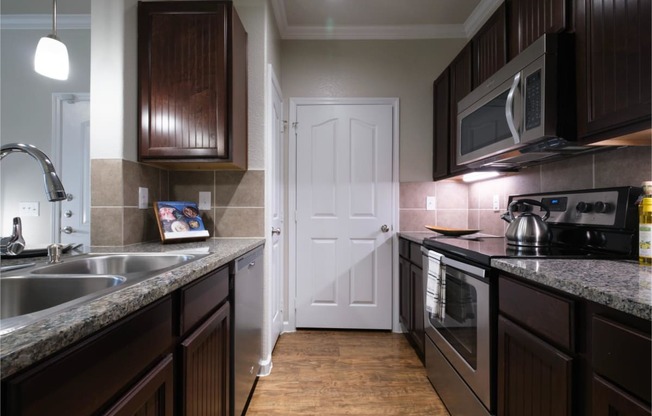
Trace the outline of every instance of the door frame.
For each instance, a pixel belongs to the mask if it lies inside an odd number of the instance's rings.
[[[51,160],[54,166],[61,166],[62,162],[62,148],[63,144],[62,131],[62,126],[63,104],[69,102],[90,101],[90,93],[52,93],[52,143]],[[61,223],[61,203],[54,203],[51,212],[51,237],[50,241],[57,243],[61,241],[60,235]],[[90,176],[84,178],[86,181],[85,185],[86,189],[90,189]],[[90,194],[87,196],[89,203],[88,219],[90,222]],[[86,250],[90,247],[84,247]],[[88,162],[90,165],[90,157]]]
[[[393,110],[392,155],[392,224],[390,229],[392,234],[392,259],[398,259],[398,253],[399,205],[399,97],[290,97],[289,102],[289,122],[288,192],[288,208],[286,215],[288,226],[288,263],[287,267],[288,275],[288,320],[285,325],[284,332],[291,332],[296,331],[296,312],[297,268],[296,264],[297,256],[297,218],[296,214],[297,198],[297,152],[296,121],[297,107],[304,105],[391,105]],[[392,332],[401,332],[398,307],[398,261],[392,261]]]

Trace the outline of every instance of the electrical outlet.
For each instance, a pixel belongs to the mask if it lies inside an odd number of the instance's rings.
[[[19,216],[22,217],[31,217],[29,216],[38,217],[39,215],[39,201],[35,202],[19,202]]]
[[[211,192],[199,192],[199,199],[198,206],[199,210],[210,210],[211,208]]]
[[[426,210],[436,210],[436,197],[432,196],[427,196],[426,201]]]
[[[498,194],[494,194],[493,197],[493,210],[495,211],[499,211],[499,196]]]
[[[148,188],[140,187],[138,189],[138,208],[141,209],[147,209],[148,205]]]

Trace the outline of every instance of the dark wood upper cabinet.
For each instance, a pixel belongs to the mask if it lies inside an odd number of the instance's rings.
[[[464,166],[456,164],[457,123],[458,102],[472,91],[473,87],[472,76],[472,59],[473,59],[471,43],[468,43],[465,47],[456,57],[450,65],[450,110],[449,133],[450,137],[449,142],[449,173],[454,174],[460,174],[469,170]]]
[[[507,5],[508,27],[508,55],[510,60],[516,56],[541,36],[544,34],[564,32],[569,26],[569,13],[567,8],[570,0],[508,0],[506,4]]]
[[[231,2],[221,1],[184,1],[180,2],[140,2],[138,7],[139,161],[183,168],[214,168],[247,169],[247,132],[246,33]]]
[[[476,34],[471,41],[473,50],[473,87],[478,86],[504,65],[507,61],[506,28],[506,10],[504,2]]]
[[[447,177],[449,173],[449,158],[450,136],[449,129],[451,117],[450,116],[450,90],[449,85],[450,81],[449,68],[446,68],[442,74],[433,82],[433,179],[435,180]]]
[[[589,141],[613,137],[650,128],[651,102],[651,2],[647,0],[576,0],[576,43],[578,102],[577,108],[578,120],[578,134],[580,138]]]

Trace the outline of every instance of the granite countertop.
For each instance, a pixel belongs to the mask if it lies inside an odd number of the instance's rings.
[[[652,320],[652,267],[641,266],[634,261],[593,260],[571,259],[533,259],[495,258],[491,260],[491,265],[496,268],[512,274],[612,308],[648,320]],[[426,238],[439,234],[428,232],[400,232],[399,236],[419,244]]]
[[[634,261],[586,260],[575,259],[571,260],[555,259],[517,259],[501,258],[491,260],[491,266],[515,275],[612,308],[647,320],[652,320],[652,267],[642,266]]]
[[[30,324],[0,336],[0,373],[3,379],[107,326],[153,302],[215,269],[220,267],[263,244],[265,240],[261,238],[244,238],[242,239],[211,239],[201,242],[174,244],[147,243],[121,247],[94,247],[89,251],[97,253],[158,252],[168,253],[172,252],[194,254],[210,254],[204,257],[90,301],[45,317]],[[27,262],[45,262],[45,258],[32,258]],[[10,262],[3,261],[3,265],[22,262],[17,260]]]

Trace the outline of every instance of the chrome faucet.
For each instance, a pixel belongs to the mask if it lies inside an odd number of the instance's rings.
[[[0,149],[0,160],[1,160],[10,153],[18,152],[27,154],[33,157],[40,165],[43,172],[44,178],[45,191],[49,201],[53,202],[66,199],[66,194],[63,186],[58,176],[50,159],[41,151],[33,145],[27,144],[14,143],[12,144],[3,145]]]
[[[0,151],[0,161],[10,153],[25,153],[31,156],[39,163],[43,172],[45,190],[48,200],[52,202],[66,199],[66,193],[50,159],[44,153],[34,146],[29,144],[14,143],[1,146]],[[16,255],[23,251],[25,244],[22,234],[22,225],[20,217],[13,218],[13,229],[11,237],[5,237],[0,240],[0,254]]]

